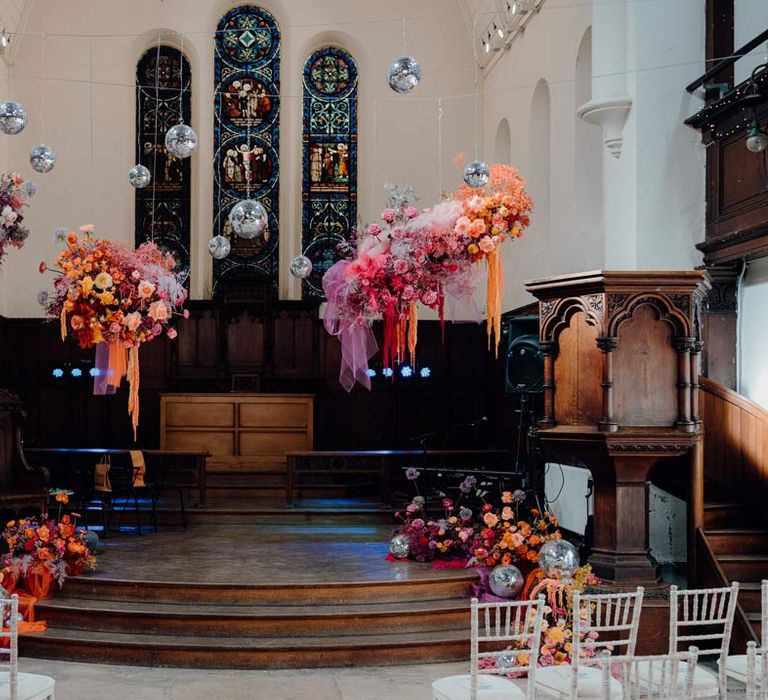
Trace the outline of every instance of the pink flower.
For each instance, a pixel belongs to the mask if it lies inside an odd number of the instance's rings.
[[[483,516],[483,520],[488,527],[493,527],[497,524],[499,519],[494,513],[488,512]]]
[[[131,274],[132,279],[137,280],[141,279],[140,278],[140,273],[138,270],[134,270]]]
[[[501,495],[501,499],[502,503],[507,504],[511,504],[513,501],[513,496],[512,492],[508,491],[504,491]]]
[[[475,219],[471,224],[469,232],[473,238],[478,238],[486,233],[487,228],[484,220],[480,219]]]
[[[429,290],[422,295],[421,299],[424,304],[428,306],[431,306],[437,302],[438,296],[437,292],[434,290]]]
[[[419,518],[413,520],[411,524],[414,529],[419,529],[423,528],[425,524],[423,520]]]
[[[150,282],[145,280],[140,282],[138,286],[139,297],[143,299],[147,299],[154,293],[155,289],[155,285]]]
[[[163,321],[167,320],[170,314],[169,313],[168,305],[164,301],[158,300],[149,305],[148,315],[155,321]]]
[[[413,299],[416,293],[414,288],[410,285],[406,285],[403,289],[401,293],[402,298],[407,300]]]
[[[471,221],[467,216],[462,216],[457,219],[454,229],[457,234],[461,235],[465,235],[469,234],[471,226]]]
[[[507,506],[502,509],[501,518],[506,521],[512,520],[514,518],[514,514],[511,507]]]
[[[23,177],[21,174],[14,172],[12,176],[13,178],[14,184],[19,185],[23,183],[24,181]]]
[[[419,506],[415,504],[412,503],[407,506],[406,511],[409,513],[414,513],[418,511],[419,510]]]
[[[396,212],[391,208],[385,208],[381,213],[381,217],[383,221],[390,224],[393,222],[396,216]]]
[[[47,265],[45,261],[41,261],[39,265],[39,271],[41,274],[45,272],[47,269]]]
[[[408,269],[408,265],[406,261],[402,259],[397,259],[394,263],[394,269],[397,274],[404,274]]]
[[[190,315],[190,313],[188,309],[184,309],[183,314],[182,314],[184,319],[189,319]]]
[[[443,507],[447,509],[452,509],[454,504],[451,498],[444,498],[442,502]]]
[[[116,335],[120,333],[121,331],[121,327],[119,323],[115,322],[112,322],[114,323],[110,324],[109,330],[112,334]]]
[[[483,208],[484,204],[484,199],[478,195],[472,197],[468,200],[467,205],[468,209],[472,212],[478,212]]]
[[[94,231],[94,225],[92,224],[85,224],[79,227],[80,232],[86,235],[91,235]]]
[[[491,253],[495,248],[495,244],[492,238],[488,236],[485,236],[479,240],[478,245],[483,252],[487,254]]]
[[[378,224],[372,223],[367,228],[367,233],[370,235],[375,236],[381,233],[381,228]]]
[[[403,211],[404,215],[409,219],[415,218],[419,213],[418,209],[412,206],[407,206]]]
[[[134,312],[127,315],[123,318],[123,324],[127,327],[129,331],[134,332],[141,325],[142,319],[140,312]]]
[[[173,339],[177,338],[177,332],[175,328],[172,327],[168,329],[167,334],[168,338]]]
[[[482,510],[485,514],[486,513],[492,510],[493,506],[491,504],[487,503],[485,503],[482,508]]]

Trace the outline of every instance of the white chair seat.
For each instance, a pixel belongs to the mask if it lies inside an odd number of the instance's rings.
[[[728,656],[726,662],[726,674],[730,677],[746,684],[747,674],[747,654]],[[762,655],[757,655],[755,659],[755,668],[756,680],[759,686],[762,675],[761,664],[762,666]]]
[[[496,675],[489,675],[479,674],[477,681],[477,700],[525,700],[525,693],[511,681],[504,677]],[[470,700],[471,675],[460,675],[441,678],[432,683],[433,694],[433,700]]]
[[[562,664],[562,665],[539,668],[536,673],[535,686],[553,695],[568,697],[570,693],[572,669],[571,664]],[[599,668],[591,666],[581,666],[578,670],[577,693],[579,699],[596,698],[603,699],[603,673]],[[610,698],[622,698],[622,684],[614,678],[610,678]]]
[[[17,696],[18,700],[46,700],[49,698],[54,698],[54,692],[55,680],[47,676],[35,674],[21,673],[17,674]],[[0,674],[0,700],[10,700],[10,680],[8,672]]]
[[[693,687],[694,697],[708,697],[711,695],[717,695],[719,687],[718,681],[718,677],[698,664],[694,672],[693,683]],[[642,664],[638,668],[636,676],[642,686],[654,688],[658,683],[658,676],[659,672],[658,668],[654,668],[651,673],[649,664]],[[677,687],[681,690],[685,691],[688,669],[688,664],[684,661],[679,661],[678,666]],[[652,672],[653,677],[649,676]]]

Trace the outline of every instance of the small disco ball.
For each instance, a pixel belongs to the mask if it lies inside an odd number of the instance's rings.
[[[489,168],[483,161],[474,160],[467,164],[464,170],[463,180],[466,184],[473,188],[483,187],[488,182],[490,173]]]
[[[290,264],[290,273],[295,277],[299,279],[305,279],[311,274],[313,267],[311,260],[306,255],[301,255],[294,257]]]
[[[233,232],[239,237],[250,240],[262,235],[266,231],[268,219],[267,213],[262,204],[254,200],[242,200],[233,206],[229,213],[229,219]]]
[[[211,238],[208,243],[208,248],[209,252],[214,259],[220,260],[225,258],[229,255],[231,248],[230,242],[225,236],[218,235]]]
[[[7,135],[15,135],[21,132],[25,128],[27,121],[27,115],[26,111],[22,105],[13,101],[7,101],[0,104],[0,130]]]
[[[566,540],[562,539],[557,539],[546,542],[539,551],[539,566],[546,577],[568,579],[572,577],[580,565],[579,555],[575,546]]]
[[[393,536],[390,542],[390,554],[397,559],[404,559],[408,557],[410,550],[410,545],[407,536],[402,534],[398,534]]]
[[[491,572],[489,576],[489,586],[493,594],[499,597],[509,599],[513,599],[521,592],[524,585],[524,578],[520,570],[515,565],[497,565]]]
[[[44,144],[40,144],[32,149],[29,156],[30,166],[36,171],[40,173],[48,173],[54,168],[56,161],[56,155],[54,150]]]
[[[96,551],[99,545],[99,538],[97,533],[93,531],[89,530],[85,534],[85,543],[89,550],[93,552]]]
[[[419,62],[415,58],[408,56],[402,56],[392,62],[388,68],[387,77],[390,88],[397,93],[405,93],[410,91],[418,85],[422,78],[422,69]]]
[[[129,181],[132,187],[139,189],[147,186],[151,180],[151,174],[149,170],[145,165],[137,164],[130,168],[129,173]]]
[[[188,125],[181,123],[170,128],[166,134],[165,139],[165,146],[169,153],[178,158],[186,158],[192,155],[196,148],[198,139],[195,131]]]

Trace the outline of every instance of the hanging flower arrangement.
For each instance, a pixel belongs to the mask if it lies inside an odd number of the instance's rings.
[[[451,197],[422,213],[412,205],[412,189],[392,186],[390,201],[381,214],[381,223],[373,223],[357,231],[346,258],[333,265],[324,275],[323,286],[328,304],[324,320],[328,332],[339,337],[342,348],[340,383],[349,392],[357,381],[369,389],[368,361],[378,350],[371,327],[375,319],[383,322],[383,367],[404,361],[407,351],[412,364],[415,360],[417,340],[417,303],[438,311],[442,324],[445,317],[445,302],[447,297],[470,303],[476,287],[478,263],[485,261],[487,282],[486,312],[489,348],[493,345],[498,355],[502,307],[503,273],[500,245],[506,240],[520,237],[528,225],[532,202],[517,171],[509,166],[492,165],[488,182],[482,189],[464,185]]]
[[[65,235],[66,246],[56,258],[52,269],[56,274],[53,297],[45,303],[47,316],[59,321],[62,341],[71,336],[83,348],[96,347],[94,394],[109,394],[115,392],[127,375],[129,386],[128,410],[131,415],[135,439],[139,416],[139,347],[164,333],[170,338],[176,338],[176,329],[170,324],[174,314],[187,314],[181,309],[188,294],[181,277],[175,270],[176,264],[172,254],[163,252],[154,242],[146,242],[134,250],[119,243],[93,237],[93,225],[86,225]],[[41,263],[40,272],[49,269],[45,263]]]
[[[10,247],[22,248],[29,234],[29,230],[23,223],[24,218],[23,209],[27,200],[36,194],[36,185],[31,181],[25,181],[21,174],[13,172],[7,172],[0,175],[0,263]]]

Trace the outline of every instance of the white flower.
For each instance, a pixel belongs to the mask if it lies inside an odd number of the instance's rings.
[[[59,227],[55,229],[54,234],[53,233],[55,243],[61,243],[65,241],[68,233],[70,229],[63,227]]]
[[[6,205],[0,212],[0,222],[4,228],[10,227],[17,220],[18,216],[13,210],[10,206]]]

